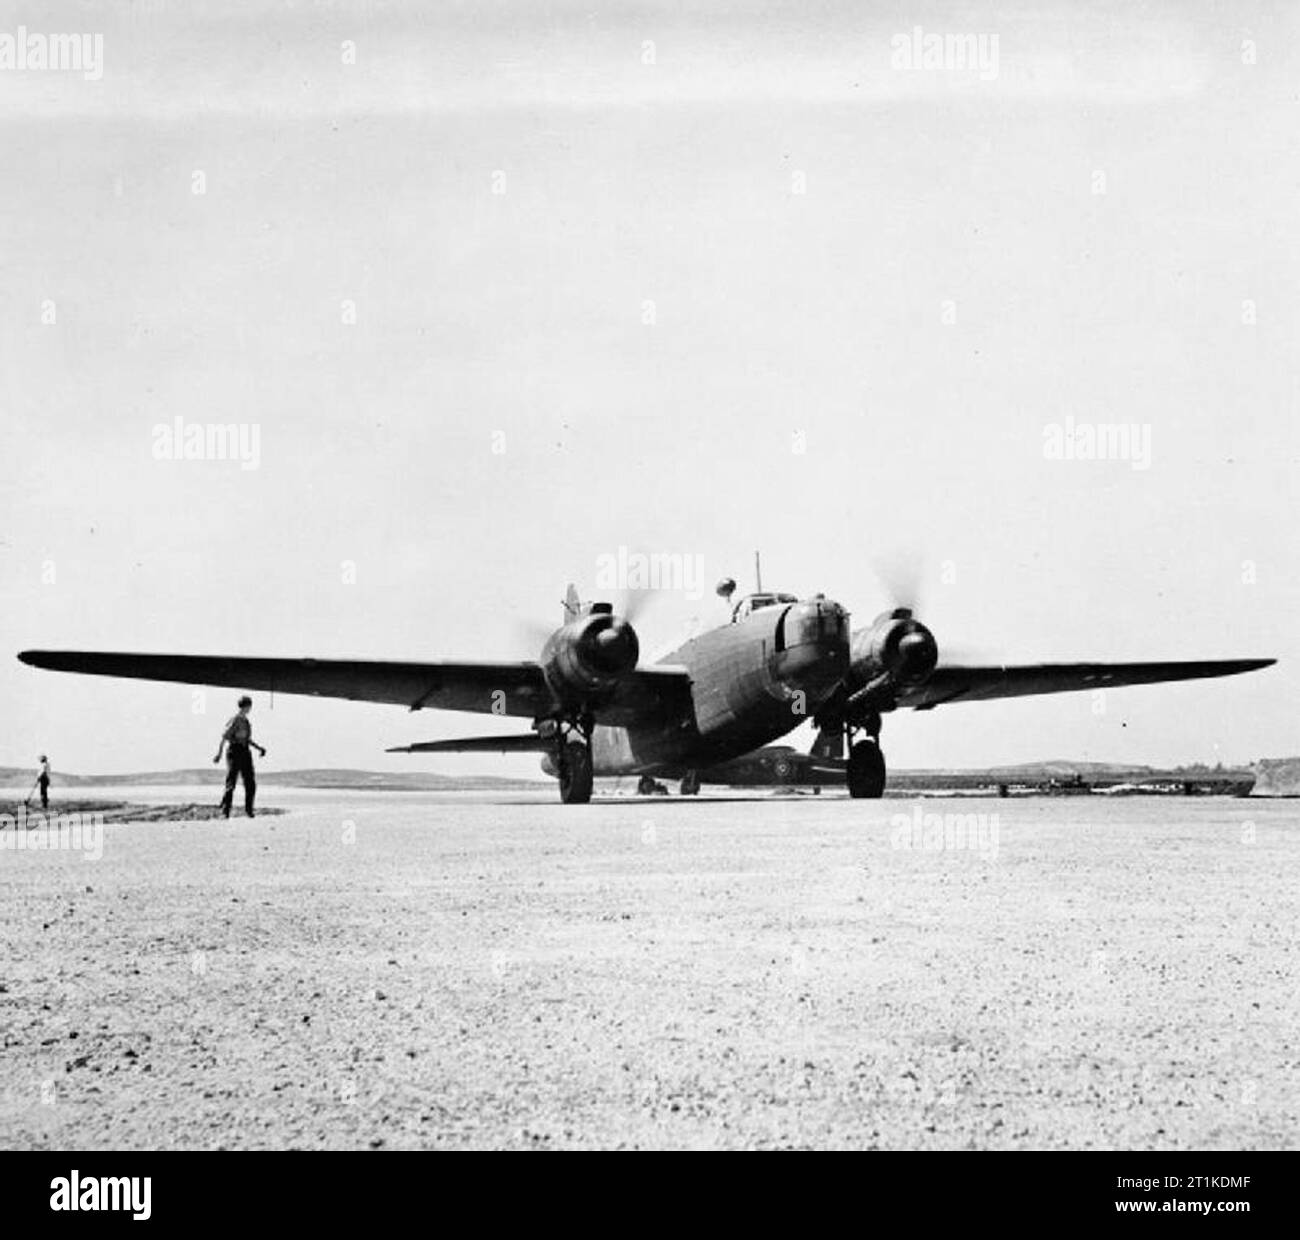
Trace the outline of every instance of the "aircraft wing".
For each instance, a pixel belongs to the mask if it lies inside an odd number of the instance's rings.
[[[534,662],[406,662],[232,657],[71,651],[30,650],[21,652],[18,659],[32,666],[75,673],[185,683],[403,705],[411,709],[443,709],[533,718],[549,714],[553,699],[540,665]],[[669,714],[690,705],[690,679],[684,668],[658,665],[636,668],[619,687],[612,701],[595,714],[599,722],[616,726]]]
[[[526,734],[501,736],[454,738],[433,741],[419,742],[386,749],[390,753],[464,753],[497,753],[542,752],[549,748],[549,743],[535,731]]]
[[[1050,663],[1013,666],[939,666],[923,684],[898,692],[897,705],[923,710],[951,702],[963,702],[1106,688],[1233,675],[1271,666],[1277,660],[1264,658],[1235,660],[1109,663]]]

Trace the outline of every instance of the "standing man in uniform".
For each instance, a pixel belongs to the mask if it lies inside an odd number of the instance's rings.
[[[236,782],[242,776],[244,785],[246,814],[250,818],[254,817],[254,800],[256,785],[251,749],[255,749],[265,758],[266,750],[252,740],[251,725],[248,716],[252,706],[251,698],[243,695],[238,702],[238,713],[229,720],[223,733],[214,764],[220,764],[222,757],[222,749],[227,747],[227,773],[221,807],[224,818],[230,816]]]
[[[48,792],[51,780],[50,766],[47,755],[41,754],[39,760],[39,764],[37,780],[37,785],[40,789],[41,805],[43,810],[48,809]]]

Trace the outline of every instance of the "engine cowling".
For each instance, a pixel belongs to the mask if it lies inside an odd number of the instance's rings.
[[[861,686],[876,684],[898,686],[914,686],[928,678],[937,665],[938,649],[934,636],[926,626],[914,618],[909,608],[898,608],[878,616],[871,626],[852,635],[850,673],[853,680]]]
[[[621,680],[635,668],[639,658],[639,642],[635,631],[629,622],[596,604],[589,614],[565,625],[549,638],[543,650],[541,663],[546,680],[557,699],[565,705],[587,706],[609,695]]]

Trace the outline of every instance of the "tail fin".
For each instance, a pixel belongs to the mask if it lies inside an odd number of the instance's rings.
[[[565,598],[563,605],[564,610],[563,623],[568,623],[579,618],[584,613],[584,607],[580,599],[574,583],[568,583]]]

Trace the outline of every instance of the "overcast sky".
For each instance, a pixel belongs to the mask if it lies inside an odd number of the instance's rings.
[[[0,31],[101,33],[102,74],[0,68],[1,484],[0,761],[89,773],[190,766],[208,760],[237,693],[211,689],[199,714],[189,687],[57,675],[18,664],[23,647],[406,659],[532,657],[570,578],[589,596],[600,557],[625,547],[702,559],[709,582],[731,573],[748,589],[758,546],[768,588],[828,593],[866,623],[887,602],[872,563],[905,553],[922,564],[923,608],[938,638],[1006,661],[1279,656],[1281,667],[1234,680],[1112,691],[1101,714],[1088,693],[890,716],[884,742],[893,766],[981,764],[1058,757],[1143,761],[1242,760],[1297,752],[1296,508],[1300,57],[1293,5],[1085,5],[591,4],[265,5],[269,18],[152,0],[141,4],[0,6]],[[387,744],[520,728],[522,722],[306,699],[258,697],[255,728],[276,766],[535,772],[535,759],[386,756]],[[156,427],[176,420],[257,427],[258,463],[156,459]],[[1150,460],[1046,460],[1045,427],[1145,427]],[[995,68],[899,65],[915,31],[997,36]],[[713,595],[658,598],[640,625],[650,651],[727,614]]]

